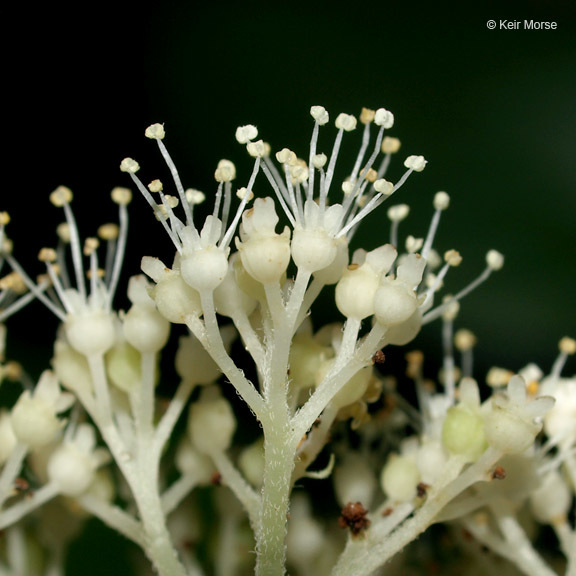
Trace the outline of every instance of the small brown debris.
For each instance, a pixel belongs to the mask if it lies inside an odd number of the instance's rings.
[[[378,350],[374,355],[372,358],[373,363],[376,364],[383,364],[385,361],[385,355],[383,351],[382,350]]]
[[[27,480],[21,477],[17,477],[14,482],[14,490],[18,493],[22,493],[27,492],[30,488],[30,486]]]
[[[426,496],[427,492],[430,487],[428,484],[421,482],[417,485],[417,495],[419,498],[423,498]]]
[[[210,481],[212,485],[218,486],[222,484],[222,477],[220,473],[218,472],[214,472],[211,477],[211,479]]]
[[[353,536],[357,536],[365,531],[369,527],[371,522],[367,517],[368,512],[359,501],[355,503],[349,503],[342,509],[341,514],[338,520],[338,524],[340,528],[344,529],[348,528]]]
[[[492,475],[492,479],[498,480],[502,480],[506,478],[506,473],[505,469],[501,466],[496,466],[493,471]]]

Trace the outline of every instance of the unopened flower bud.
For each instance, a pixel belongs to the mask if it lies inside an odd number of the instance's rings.
[[[230,446],[236,427],[236,419],[228,401],[222,397],[217,387],[208,387],[203,389],[199,400],[191,406],[188,423],[188,431],[193,444],[200,452],[208,454],[226,451]]]
[[[444,421],[442,431],[442,442],[446,449],[451,453],[464,456],[471,462],[476,460],[484,451],[487,446],[484,430],[484,422],[479,414],[459,405],[449,409]]]
[[[552,524],[556,521],[562,522],[568,514],[572,504],[572,493],[566,481],[556,469],[547,473],[544,477],[539,487],[530,494],[530,507],[534,515],[538,521],[547,524]]]
[[[420,480],[420,474],[415,461],[405,456],[393,454],[389,459],[381,473],[380,480],[380,484],[384,492],[391,500],[399,502],[407,502],[413,500],[417,494],[417,487]]]

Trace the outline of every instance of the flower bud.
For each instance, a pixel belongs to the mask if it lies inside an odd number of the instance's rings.
[[[359,454],[350,452],[345,457],[343,462],[335,467],[333,479],[334,487],[338,503],[342,507],[351,502],[361,502],[366,508],[370,508],[377,486],[377,480],[371,467],[364,456]]]
[[[417,494],[417,487],[420,480],[420,476],[418,468],[415,461],[405,456],[392,454],[382,471],[380,478],[380,484],[385,494],[394,501],[401,502],[407,502],[415,498]]]
[[[291,246],[292,257],[297,266],[309,272],[317,272],[329,266],[335,259],[337,252],[337,248],[335,239],[329,236],[327,232],[323,228],[313,229],[304,229],[297,227],[294,231]]]
[[[99,465],[106,459],[103,450],[94,450],[96,440],[94,428],[87,424],[82,424],[78,426],[73,440],[65,440],[52,454],[48,462],[47,471],[49,480],[57,485],[60,493],[69,496],[78,496],[86,491],[90,486]]]
[[[480,415],[462,406],[457,406],[449,409],[443,424],[442,433],[442,442],[446,449],[451,453],[464,456],[471,462],[476,460],[484,451],[487,445],[484,430],[484,422]]]
[[[172,272],[163,276],[152,290],[151,295],[155,302],[158,310],[163,317],[173,323],[185,323],[187,315],[198,316],[202,314],[201,301],[198,291],[194,289],[185,282],[177,271],[170,271]]]
[[[184,380],[203,385],[212,383],[220,377],[221,371],[212,358],[196,337],[192,335],[182,336],[179,340],[179,344],[175,359],[175,365],[178,375]]]
[[[385,326],[396,326],[401,324],[408,320],[415,312],[418,306],[418,302],[415,292],[402,283],[393,281],[385,280],[376,291],[374,299],[374,313],[376,318],[379,323]]]
[[[95,469],[93,464],[89,457],[71,444],[63,444],[53,453],[49,461],[47,470],[50,481],[57,484],[61,493],[68,496],[77,496],[86,491],[92,481]]]
[[[348,381],[336,394],[331,400],[331,404],[338,408],[342,408],[360,400],[368,388],[373,375],[373,366],[366,366],[358,371],[355,375],[351,377]],[[325,362],[317,375],[317,382],[319,385],[325,375],[331,368],[334,362],[334,358]]]
[[[223,281],[214,291],[214,301],[217,312],[224,316],[233,317],[240,312],[248,316],[253,312],[257,305],[257,300],[240,288],[238,284],[236,271],[241,264],[239,256],[236,252],[230,258],[228,272]]]
[[[128,393],[140,385],[141,381],[141,356],[138,350],[126,342],[120,342],[108,351],[105,358],[107,373],[112,384],[121,390]]]
[[[566,518],[572,504],[572,493],[566,481],[556,469],[554,469],[545,475],[540,486],[530,494],[530,507],[534,515],[538,521],[546,524]]]
[[[62,392],[56,375],[51,370],[44,370],[33,392],[25,391],[21,396],[12,410],[11,419],[13,430],[19,441],[32,447],[48,444],[53,438],[57,431],[65,424],[56,419],[56,415],[69,409],[77,399],[73,394]],[[24,438],[29,437],[30,442]]]
[[[72,347],[79,352],[87,356],[102,354],[112,347],[116,338],[113,317],[110,313],[99,310],[69,314],[66,319],[65,326],[66,335],[69,342]]]
[[[275,227],[279,219],[276,213],[273,200],[269,198],[257,198],[255,202],[253,208],[243,213],[240,233],[242,241],[235,240],[244,267],[251,276],[263,284],[267,284],[279,281],[286,270],[290,259],[290,234],[287,226],[281,234],[275,234]]]
[[[181,259],[180,266],[180,272],[183,280],[191,287],[199,292],[208,291],[213,291],[223,280],[228,269],[228,263],[226,254],[220,249],[215,246],[210,245],[206,247],[194,250],[188,253],[184,253]]]
[[[239,466],[245,477],[253,486],[258,488],[262,486],[264,471],[264,455],[263,438],[260,438],[248,446],[240,453],[238,461]]]
[[[188,438],[184,437],[180,442],[176,450],[175,459],[175,463],[176,467],[181,474],[193,476],[200,485],[208,485],[215,471],[214,466],[208,456],[197,451],[192,445]]]
[[[156,352],[165,346],[169,335],[170,326],[168,321],[157,311],[153,300],[149,295],[150,285],[143,275],[132,276],[129,282],[128,295],[133,305],[123,319],[123,332],[128,343],[141,352]]]
[[[191,406],[188,423],[188,431],[193,445],[201,452],[207,454],[223,452],[229,448],[236,428],[236,419],[228,401],[222,397],[217,387],[208,387],[203,389],[199,400]]]

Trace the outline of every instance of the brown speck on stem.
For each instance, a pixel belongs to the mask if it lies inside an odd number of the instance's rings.
[[[216,473],[213,473],[211,478],[210,481],[212,485],[218,486],[222,484],[222,477],[220,473],[218,472],[214,472]]]
[[[382,350],[378,350],[374,355],[372,358],[372,362],[375,364],[383,364],[385,361],[385,355],[383,351]]]
[[[417,495],[420,499],[425,497],[430,486],[426,483],[420,482],[417,486]]]
[[[360,502],[352,503],[351,502],[345,505],[338,520],[338,524],[340,528],[344,529],[348,528],[353,536],[357,536],[361,534],[369,527],[371,522],[367,517],[368,512]]]
[[[505,469],[501,466],[496,466],[493,471],[492,474],[492,479],[499,480],[505,479],[506,477],[506,473]]]

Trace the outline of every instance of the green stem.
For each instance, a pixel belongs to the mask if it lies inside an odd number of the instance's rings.
[[[291,478],[294,465],[294,449],[289,440],[290,436],[288,432],[287,426],[270,419],[264,429],[265,451],[264,480],[262,492],[262,498],[258,528],[256,535],[257,545],[257,555],[256,576],[281,576],[285,575],[287,520],[291,487]]]

